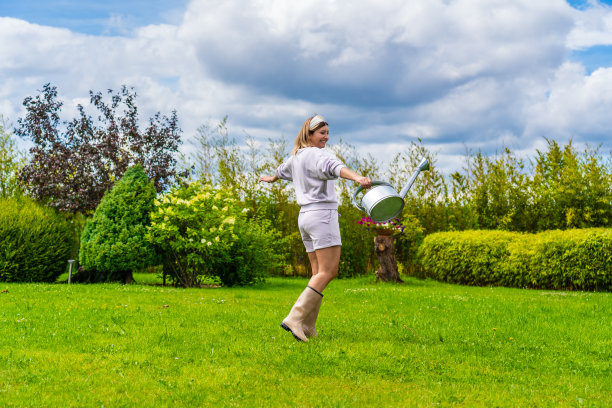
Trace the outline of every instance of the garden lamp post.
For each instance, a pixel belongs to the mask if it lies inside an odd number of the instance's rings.
[[[75,261],[76,260],[68,260],[69,265],[69,269],[68,284],[72,283],[71,282],[72,266]]]

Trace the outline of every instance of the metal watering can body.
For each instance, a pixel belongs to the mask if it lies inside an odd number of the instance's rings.
[[[426,159],[422,159],[418,167],[412,175],[406,186],[398,194],[390,183],[379,181],[372,181],[372,188],[364,194],[360,201],[357,200],[357,194],[363,190],[363,187],[359,186],[353,195],[353,202],[356,207],[367,213],[374,222],[386,222],[400,215],[404,206],[404,199],[407,193],[412,186],[421,171],[425,171],[429,169],[429,164]]]

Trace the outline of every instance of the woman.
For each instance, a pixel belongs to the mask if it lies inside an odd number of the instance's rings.
[[[292,154],[276,171],[275,176],[261,176],[259,181],[271,183],[279,179],[293,181],[297,202],[301,206],[298,221],[298,225],[312,268],[312,276],[308,284],[281,325],[283,329],[290,331],[297,340],[308,342],[308,337],[317,337],[315,325],[323,295],[323,290],[337,275],[341,249],[341,240],[338,219],[338,204],[335,193],[334,180],[340,177],[355,181],[365,188],[371,188],[371,180],[350,170],[340,161],[323,150],[329,138],[329,125],[321,115],[315,115],[305,121],[296,139]]]

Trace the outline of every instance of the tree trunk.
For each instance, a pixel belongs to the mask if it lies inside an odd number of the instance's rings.
[[[124,284],[129,284],[134,282],[133,275],[132,271],[130,270],[131,271],[126,271],[122,280]]]
[[[375,272],[377,279],[385,282],[389,281],[399,283],[404,283],[400,278],[396,260],[394,253],[393,237],[386,235],[377,235],[374,239],[375,249],[380,265],[380,269]]]

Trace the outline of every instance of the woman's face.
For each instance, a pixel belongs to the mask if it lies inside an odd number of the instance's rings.
[[[324,148],[326,144],[329,139],[329,127],[326,125],[318,129],[308,136],[309,141],[309,145],[320,148]]]

